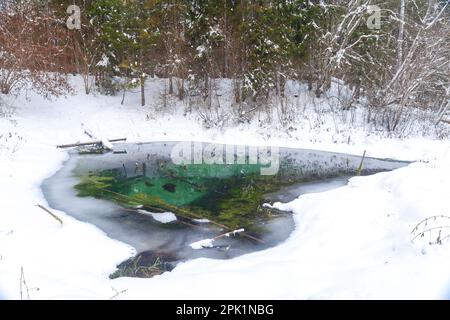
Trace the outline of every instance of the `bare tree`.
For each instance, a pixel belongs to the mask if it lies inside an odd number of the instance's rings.
[[[442,104],[446,105],[448,98],[448,87],[450,80],[450,76],[448,72],[450,48],[449,38],[450,24],[447,12],[448,3],[440,7],[434,0],[429,0],[424,14],[421,15],[421,8],[416,1],[412,1],[416,15],[408,19],[404,16],[405,21],[400,24],[408,28],[409,40],[398,47],[397,57],[402,60],[397,60],[398,64],[389,78],[371,101],[371,105],[376,108],[382,113],[383,121],[389,131],[396,130],[402,118],[411,107],[433,108]]]
[[[312,62],[312,67],[313,81],[316,85],[315,92],[317,97],[321,96],[331,86],[331,78],[341,73],[347,65],[365,63],[373,66],[374,62],[368,54],[362,53],[358,50],[359,46],[366,40],[371,38],[377,40],[378,34],[364,33],[354,37],[355,31],[366,23],[368,9],[371,4],[371,0],[351,0],[349,1],[332,1],[330,4],[324,5],[325,14],[329,16],[325,25],[316,27],[318,34],[318,43],[314,48],[315,52]]]
[[[45,96],[62,94],[70,89],[64,74],[64,66],[61,62],[65,56],[68,45],[66,30],[59,20],[53,18],[50,14],[37,10],[32,3],[11,1],[7,1],[0,13],[0,92],[6,94],[13,92],[29,85],[35,91]]]
[[[317,41],[312,48],[314,55],[311,59],[309,72],[311,84],[315,84],[315,93],[318,98],[330,88],[332,77],[339,78],[352,88],[354,97],[350,100],[350,104],[354,103],[362,89],[368,100],[368,120],[382,125],[391,131],[397,130],[402,119],[419,109],[432,110],[438,115],[436,121],[442,120],[448,111],[449,87],[450,83],[449,64],[450,43],[449,38],[450,24],[448,3],[430,0],[424,2],[400,0],[397,4],[380,3],[379,5],[383,13],[383,21],[381,30],[367,30],[368,7],[378,2],[369,0],[357,0],[343,1],[335,0],[323,6],[324,13],[329,17],[322,20],[320,25],[316,26]]]
[[[91,91],[95,82],[95,76],[98,62],[99,62],[102,56],[102,52],[98,43],[95,42],[91,33],[82,31],[73,31],[72,38],[72,43],[75,60],[75,64],[77,73],[81,75],[83,80],[85,92],[88,95]]]

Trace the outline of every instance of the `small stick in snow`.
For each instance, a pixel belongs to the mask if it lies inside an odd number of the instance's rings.
[[[366,152],[366,150],[364,150],[363,156],[362,156],[360,164],[358,168],[357,167],[356,175],[359,176],[360,176],[363,168],[363,163],[365,158]]]
[[[23,285],[26,289],[27,293],[27,299],[29,299],[29,291],[26,282],[24,274],[23,267],[21,267],[20,284],[20,296],[22,301],[23,299]]]
[[[114,299],[120,295],[125,293],[125,291],[126,293],[128,289],[126,289],[119,291],[113,287],[112,286],[112,290],[116,293],[111,297],[110,296],[109,300],[113,300]]]
[[[61,225],[63,225],[63,221],[49,210],[43,206],[39,204],[35,205],[40,208],[46,212],[55,219],[59,222],[60,222]]]
[[[95,139],[95,138],[92,133],[93,132],[91,132],[87,129],[86,128],[84,132],[89,138],[94,139]]]
[[[21,300],[24,300],[24,288],[26,291],[26,299],[30,301],[30,297],[29,292],[33,290],[38,291],[41,289],[37,287],[29,288],[25,279],[24,269],[22,265],[21,267],[20,282],[20,296]]]

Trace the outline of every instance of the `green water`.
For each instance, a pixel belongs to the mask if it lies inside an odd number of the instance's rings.
[[[130,196],[141,193],[158,197],[170,204],[177,206],[197,205],[202,207],[201,203],[208,202],[209,197],[222,197],[228,193],[229,186],[236,185],[235,179],[241,179],[246,176],[259,174],[260,167],[256,165],[194,165],[194,164],[179,166],[171,164],[165,164],[159,171],[159,175],[152,177],[144,176],[127,180],[119,190],[119,192]]]
[[[261,209],[265,194],[279,190],[285,184],[278,176],[260,176],[261,165],[254,164],[211,165],[203,164],[175,165],[171,163],[160,163],[158,168],[151,174],[146,174],[145,169],[142,174],[131,177],[127,177],[122,169],[105,170],[97,172],[93,172],[82,178],[80,183],[76,187],[79,196],[91,196],[110,199],[125,205],[143,205],[152,210],[169,211],[190,218],[203,218],[213,220],[230,228],[244,228],[249,231],[257,233],[262,232],[262,228],[257,226],[257,222],[269,218],[269,211]]]

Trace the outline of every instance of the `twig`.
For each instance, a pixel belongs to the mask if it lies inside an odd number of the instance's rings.
[[[236,234],[243,233],[245,231],[242,227],[241,229],[237,229],[223,234],[221,234],[211,239],[215,240],[223,237],[228,237],[232,235],[235,236]]]
[[[412,241],[419,237],[423,237],[427,231],[431,233],[431,231],[436,230],[450,229],[450,226],[439,226],[437,227],[429,228],[424,230],[413,237]],[[431,239],[431,236],[430,237]]]
[[[124,293],[129,289],[125,289],[120,291],[116,290],[113,286],[112,289],[112,290],[116,292],[115,293],[111,298],[110,296],[109,300],[112,300],[119,296],[119,295]]]
[[[21,266],[20,284],[20,296],[22,301],[24,297],[23,296],[24,291],[23,290],[23,286],[26,290],[27,298],[28,301],[30,298],[29,291],[34,290],[39,291],[39,289],[38,287],[32,288],[28,288],[25,278],[23,267]]]
[[[450,220],[450,217],[445,215],[437,215],[429,217],[428,217],[419,222],[414,228],[411,232],[412,233],[413,233],[418,230],[421,225],[425,223],[425,227],[427,225],[430,220],[436,221],[437,218],[441,218],[448,219]]]
[[[206,248],[213,247],[212,244],[215,240],[225,237],[235,236],[237,234],[242,233],[245,231],[242,227],[241,229],[237,229],[230,232],[224,233],[209,239],[206,239],[195,242],[190,244],[190,247],[194,249]],[[207,245],[203,244],[203,242],[207,242]],[[197,246],[200,245],[200,247]]]
[[[63,221],[57,216],[54,214],[49,210],[43,206],[39,204],[35,205],[40,208],[46,212],[55,219],[62,225],[63,225]]]
[[[358,168],[357,167],[356,175],[359,176],[360,176],[362,171],[364,159],[365,159],[366,151],[365,149],[363,155],[364,156],[362,156],[360,164]]]
[[[87,142],[71,143],[73,144],[58,145],[57,148],[69,148],[73,147],[82,146],[93,145],[100,144],[103,142],[100,140],[96,140],[94,141]],[[116,139],[112,139],[108,140],[110,142],[114,142],[125,141],[128,139],[126,138],[120,138]]]
[[[20,284],[20,296],[22,301],[23,299],[23,292],[22,288],[23,284],[27,289],[27,287],[24,275],[23,268],[24,267],[21,267]],[[29,300],[28,289],[27,291],[28,298]]]

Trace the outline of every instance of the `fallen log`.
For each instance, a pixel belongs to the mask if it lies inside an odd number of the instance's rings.
[[[108,150],[113,150],[114,147],[110,141],[104,137],[100,135],[96,134],[83,123],[81,124],[84,129],[84,133],[89,137],[92,139],[95,139],[100,140],[103,147],[104,148]]]
[[[94,140],[96,141],[85,142],[71,143],[73,144],[58,145],[57,148],[68,148],[82,146],[94,145],[98,144],[102,144],[102,141],[100,140]],[[115,139],[107,140],[110,142],[116,142],[125,141],[128,139],[126,138],[118,138],[120,139]]]

